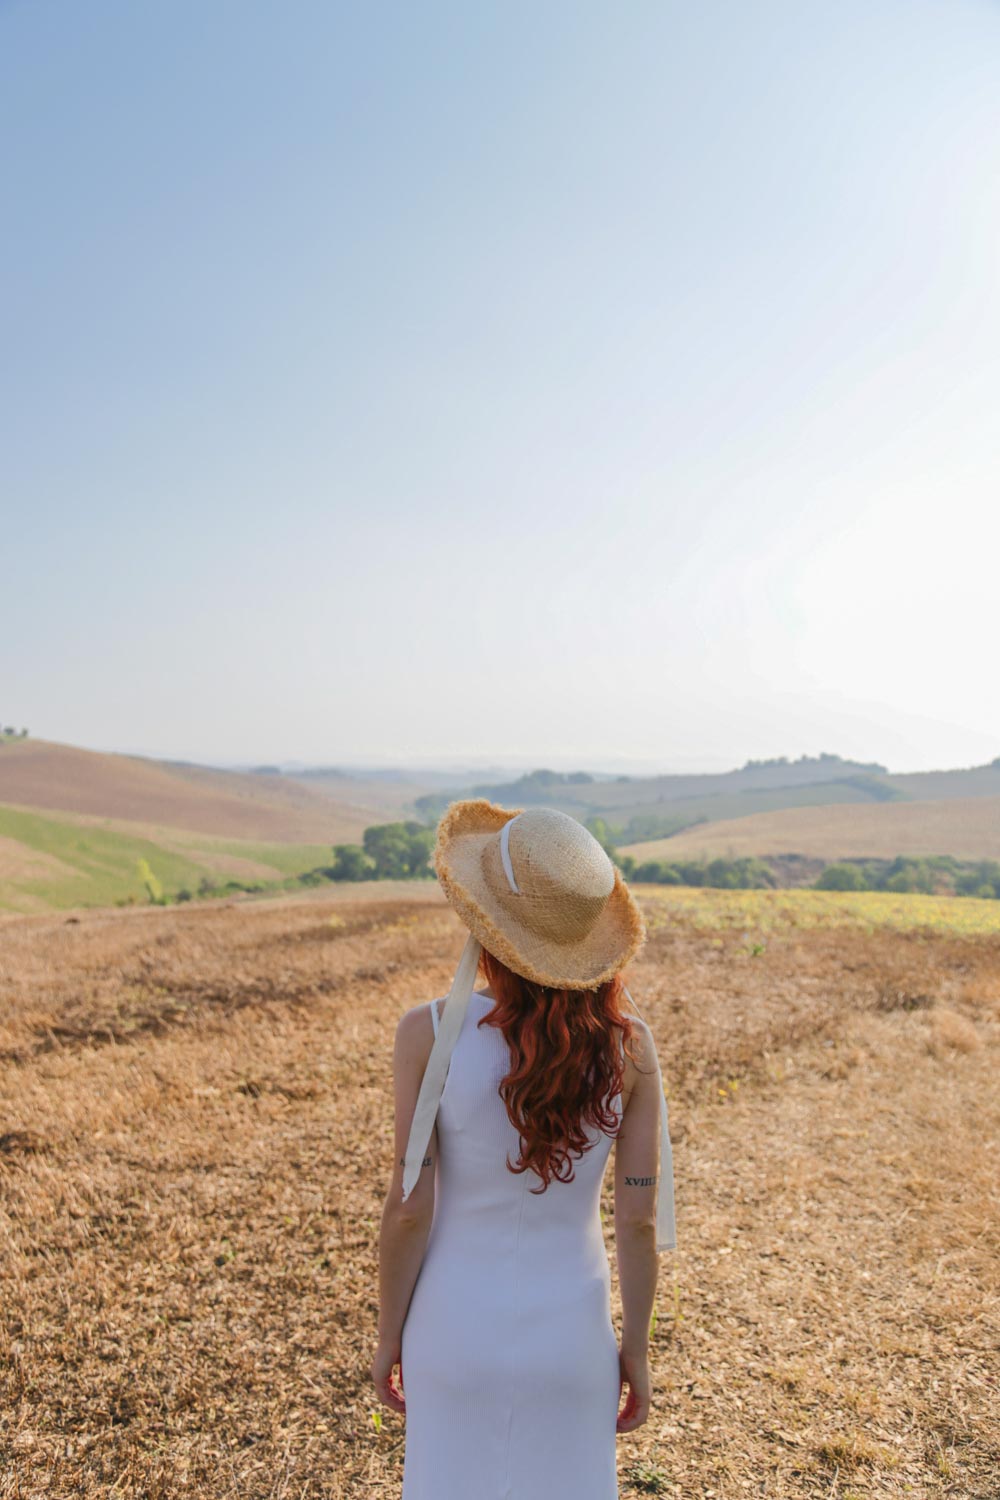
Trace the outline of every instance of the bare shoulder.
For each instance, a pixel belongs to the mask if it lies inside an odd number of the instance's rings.
[[[629,1012],[629,1019],[633,1028],[633,1039],[631,1047],[635,1060],[635,1065],[641,1068],[646,1068],[653,1064],[655,1057],[655,1043],[649,1027],[643,1018]]]
[[[433,1024],[429,1007],[435,1002],[422,1002],[408,1009],[399,1019],[396,1029],[396,1048],[401,1054],[418,1056],[429,1052],[433,1042]]]
[[[632,1012],[627,1013],[629,1019],[639,1036],[647,1043],[651,1040],[651,1033],[647,1024],[643,1018]]]

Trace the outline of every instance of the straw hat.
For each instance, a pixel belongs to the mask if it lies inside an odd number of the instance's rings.
[[[545,986],[593,990],[615,975],[637,952],[647,937],[643,917],[622,876],[594,836],[573,817],[547,806],[509,811],[483,798],[452,802],[440,822],[432,861],[445,895],[481,945],[521,976]]]
[[[572,817],[550,808],[509,811],[482,798],[452,802],[439,824],[433,859],[439,882],[469,931],[423,1074],[403,1160],[402,1199],[406,1201],[417,1182],[439,1108],[449,1064],[464,1021],[484,947],[514,971],[544,986],[592,990],[617,973],[642,945],[646,935],[644,920],[622,877],[596,839]],[[666,1099],[657,1057],[660,1104],[659,1174],[656,1201],[656,1251],[676,1248],[672,1155]],[[623,992],[638,1011],[626,986]]]

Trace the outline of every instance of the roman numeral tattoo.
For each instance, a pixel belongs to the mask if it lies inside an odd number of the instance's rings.
[[[657,1180],[655,1176],[630,1176],[626,1175],[624,1180],[626,1185],[641,1186],[646,1186],[654,1184]]]
[[[432,1165],[432,1157],[428,1156],[423,1159],[422,1166]],[[405,1165],[405,1157],[399,1159],[399,1163],[401,1166]]]

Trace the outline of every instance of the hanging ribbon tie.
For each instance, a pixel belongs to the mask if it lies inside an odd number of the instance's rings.
[[[461,956],[419,1090],[405,1155],[401,1198],[406,1201],[416,1183],[436,1118],[452,1053],[461,1029],[478,971],[481,945],[470,932]]]

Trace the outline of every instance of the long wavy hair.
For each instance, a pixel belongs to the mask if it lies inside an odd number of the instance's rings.
[[[628,1057],[635,1061],[631,1046],[635,1026],[621,1007],[623,981],[618,974],[595,990],[560,989],[537,984],[519,975],[483,947],[479,961],[495,996],[494,1008],[477,1023],[501,1030],[511,1051],[511,1067],[498,1087],[511,1123],[520,1133],[522,1144],[517,1163],[506,1165],[514,1175],[532,1168],[543,1181],[532,1193],[544,1192],[553,1178],[564,1183],[574,1179],[571,1152],[579,1159],[594,1143],[583,1133],[586,1124],[615,1136],[620,1120],[612,1105],[624,1082],[624,1065],[618,1042],[619,1028]]]

